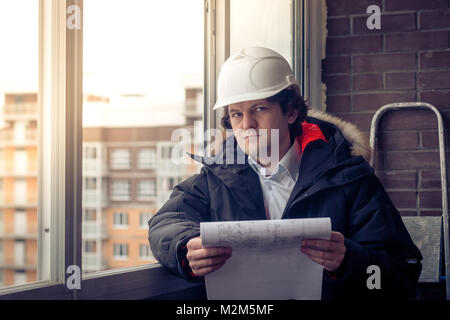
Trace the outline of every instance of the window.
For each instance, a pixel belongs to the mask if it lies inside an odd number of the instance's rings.
[[[111,151],[111,169],[115,170],[119,170],[130,169],[130,151],[126,149],[116,149]]]
[[[25,210],[16,210],[14,216],[14,234],[19,235],[25,235],[27,232],[27,218]]]
[[[147,148],[145,149],[140,149],[138,152],[138,160],[137,165],[138,169],[145,170],[150,169],[154,169],[156,164],[156,154],[155,149],[151,149]]]
[[[122,260],[123,259],[128,259],[128,244],[116,243],[115,243],[113,247],[114,252],[113,253],[114,259]]]
[[[156,195],[156,182],[155,178],[150,180],[140,180],[138,181],[137,190],[137,199],[140,200],[153,200]]]
[[[116,228],[128,228],[128,213],[126,212],[114,212],[113,221],[113,227]]]
[[[14,156],[15,172],[17,174],[26,174],[27,170],[27,152],[23,149],[16,149]]]
[[[84,150],[84,155],[83,153],[84,158],[89,160],[89,159],[93,160],[97,159],[97,148],[93,147],[85,147]]]
[[[170,160],[171,158],[171,157],[173,146],[162,146],[161,149],[161,159],[166,160]]]
[[[139,215],[139,224],[142,229],[148,229],[148,222],[151,218],[153,215],[153,213],[147,212],[141,212]]]
[[[85,178],[84,181],[85,181],[84,188],[86,190],[96,190],[97,188],[97,179],[95,178]]]
[[[151,250],[149,246],[149,244],[145,243],[147,244],[140,244],[139,247],[139,255],[140,259],[145,260],[149,260],[153,259],[153,256]]]
[[[130,181],[126,180],[117,180],[112,182],[111,187],[111,200],[114,201],[129,201],[131,198],[131,185]]]
[[[240,49],[250,46],[263,46],[268,47],[280,53],[288,61],[292,63],[292,40],[290,36],[292,27],[291,0],[248,0],[244,1],[238,0],[230,0],[230,55],[239,52]]]
[[[88,208],[83,210],[83,221],[88,222],[95,222],[96,220],[96,209],[95,209]]]
[[[90,241],[84,241],[84,253],[95,253],[96,251],[96,241],[88,240]]]
[[[216,10],[205,11],[205,2],[201,0],[148,1],[130,0],[126,2],[105,0],[78,2],[74,0],[60,1],[38,0],[1,0],[0,5],[0,40],[3,47],[18,50],[0,50],[0,108],[4,109],[0,117],[0,141],[8,143],[14,150],[26,150],[27,168],[38,168],[27,173],[27,177],[13,177],[8,181],[2,176],[4,195],[2,210],[26,207],[27,224],[39,220],[38,237],[27,234],[25,244],[17,244],[18,255],[26,256],[26,268],[2,268],[14,265],[15,254],[11,254],[0,268],[4,286],[37,281],[28,287],[2,288],[2,292],[12,296],[25,293],[31,297],[43,297],[47,292],[67,299],[67,289],[64,284],[70,274],[66,274],[67,266],[79,264],[78,258],[83,254],[83,264],[89,261],[90,270],[100,272],[82,276],[90,285],[70,295],[73,299],[95,296],[95,282],[117,297],[126,288],[110,281],[111,275],[100,271],[115,268],[126,268],[115,271],[126,283],[127,296],[134,290],[136,297],[147,298],[148,282],[132,281],[135,274],[167,276],[160,268],[136,268],[156,261],[138,258],[148,254],[143,245],[147,243],[146,230],[129,228],[115,233],[110,222],[103,227],[102,220],[110,219],[112,212],[128,212],[130,226],[140,213],[157,212],[160,203],[125,203],[137,197],[139,180],[155,180],[157,198],[183,179],[199,171],[195,163],[184,166],[175,172],[170,164],[171,147],[165,147],[161,153],[158,144],[170,145],[172,132],[179,128],[192,129],[195,122],[203,122],[205,126],[215,126],[211,119],[216,115],[208,109],[213,103],[215,74],[224,58],[230,54],[224,47],[231,44],[219,41],[224,37],[224,30],[213,30],[211,15],[224,15],[221,5],[225,1],[216,1]],[[81,4],[83,28],[67,29],[67,6]],[[0,157],[0,172],[15,172],[14,155],[5,152]],[[15,252],[15,242],[24,238],[15,236],[7,245],[3,238],[3,252]],[[96,193],[81,187],[82,195],[78,193],[79,183],[97,185]],[[95,254],[88,255],[91,260],[86,260],[84,250],[92,250],[93,243],[86,246],[83,241],[95,241]],[[4,228],[14,234],[13,219],[4,219]],[[90,221],[96,232],[80,227],[84,221]],[[114,170],[112,151],[123,149],[129,151],[116,154]],[[86,194],[95,195],[96,201],[83,202]],[[84,175],[84,162],[88,162],[89,175]],[[139,216],[141,226],[149,217]],[[39,201],[31,201],[39,189]],[[139,149],[154,149],[153,154],[145,150],[141,155]],[[95,148],[82,149],[84,143]],[[96,178],[87,183],[83,178]],[[139,42],[135,39],[153,39]],[[77,121],[82,114],[82,124]],[[78,169],[81,161],[83,172]],[[82,238],[77,232],[82,229]]]

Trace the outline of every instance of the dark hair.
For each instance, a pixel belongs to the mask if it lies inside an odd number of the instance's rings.
[[[265,99],[272,103],[278,102],[284,115],[290,110],[298,110],[298,114],[297,118],[295,122],[289,125],[289,130],[291,142],[298,136],[302,134],[302,128],[301,123],[306,119],[307,113],[309,108],[300,93],[300,88],[296,85],[292,85],[287,88],[283,90],[275,95]],[[232,129],[228,108],[228,106],[224,106],[224,112],[221,118],[221,124],[224,129]]]

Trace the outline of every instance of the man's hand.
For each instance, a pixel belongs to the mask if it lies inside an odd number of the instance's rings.
[[[203,276],[216,270],[223,266],[227,259],[231,257],[232,252],[232,248],[230,247],[203,248],[200,236],[188,241],[186,246],[188,250],[186,257],[189,262],[189,265],[193,273],[197,276]]]
[[[301,251],[307,255],[311,259],[317,263],[323,266],[326,271],[332,272],[338,269],[344,259],[346,248],[344,242],[344,237],[341,233],[332,231],[330,240],[314,239],[303,240],[302,243]]]

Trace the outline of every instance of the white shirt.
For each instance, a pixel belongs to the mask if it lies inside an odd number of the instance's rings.
[[[249,156],[248,159],[249,164],[258,175],[260,179],[266,211],[267,211],[271,219],[280,219],[285,208],[290,195],[298,178],[299,169],[301,157],[301,148],[296,138],[293,144],[274,169],[272,175],[266,177],[266,169]]]

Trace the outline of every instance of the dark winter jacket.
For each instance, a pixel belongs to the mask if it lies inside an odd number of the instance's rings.
[[[338,231],[345,236],[346,255],[341,267],[334,273],[323,272],[322,299],[369,296],[374,297],[412,297],[421,271],[421,253],[413,243],[396,209],[367,161],[370,154],[366,141],[355,126],[324,113],[310,113],[303,125],[303,134],[297,138],[301,144],[302,152],[298,178],[281,219],[324,217],[331,217],[332,231]],[[204,164],[200,172],[177,185],[166,203],[149,222],[149,240],[153,254],[169,270],[189,280],[203,280],[191,276],[186,265],[185,246],[190,239],[199,235],[199,223],[205,221],[251,220],[266,219],[262,190],[258,176],[248,164],[246,157],[245,164]],[[367,281],[373,271],[367,270],[373,264],[380,268],[381,289],[368,289]],[[217,155],[218,156],[241,149],[235,144]]]

